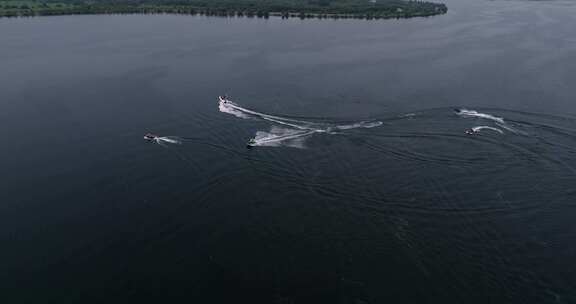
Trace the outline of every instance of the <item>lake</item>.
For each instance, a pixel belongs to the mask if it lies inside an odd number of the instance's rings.
[[[576,77],[576,3],[569,1],[491,1],[449,0],[447,15],[404,20],[363,20],[235,19],[164,15],[71,16],[0,19],[0,100],[2,189],[0,199],[0,279],[3,303],[100,303],[105,302],[274,303],[576,303],[576,188],[576,92],[572,83]],[[143,140],[145,133],[157,134],[159,138]]]

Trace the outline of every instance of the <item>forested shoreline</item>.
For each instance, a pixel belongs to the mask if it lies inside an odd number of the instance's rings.
[[[424,17],[447,13],[447,8],[444,4],[421,1],[387,0],[119,0],[115,1],[105,0],[86,1],[82,0],[0,0],[0,17],[15,17],[61,15],[102,14],[160,14],[164,13],[175,14],[229,17],[268,18],[272,16],[278,16],[282,18],[295,18],[368,19],[380,19]]]

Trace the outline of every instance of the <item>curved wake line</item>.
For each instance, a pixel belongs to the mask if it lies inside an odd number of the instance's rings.
[[[221,112],[228,113],[236,116],[240,118],[251,118],[250,115],[252,115],[264,119],[280,123],[288,124],[295,127],[303,127],[297,123],[308,125],[318,124],[312,122],[281,117],[267,114],[259,112],[244,108],[240,106],[229,100],[224,101],[226,102],[220,101],[219,108]]]
[[[525,135],[529,135],[526,132],[520,131],[508,126],[509,125],[497,123],[496,125],[497,125],[502,128],[516,134]]]
[[[474,110],[460,109],[456,109],[455,111],[457,115],[464,117],[473,117],[485,119],[493,121],[499,127],[515,134],[526,135],[526,133],[515,129],[510,126],[505,122],[504,118],[495,116],[490,114],[482,113]],[[498,129],[498,132],[503,134],[503,131]],[[494,130],[498,128],[489,127]]]
[[[477,126],[472,128],[473,132],[477,133],[481,131],[482,130],[491,130],[497,132],[501,134],[503,134],[505,133],[501,130],[493,127],[487,126]]]
[[[504,120],[503,118],[484,113],[478,112],[474,110],[461,109],[457,109],[459,110],[456,110],[456,114],[461,116],[468,117],[474,117],[486,119],[494,121],[501,124],[505,124]]]
[[[312,130],[318,132],[329,132],[335,129],[341,130],[345,130],[359,128],[371,128],[380,126],[384,123],[380,121],[364,121],[348,124],[322,123],[295,119],[272,115],[259,112],[242,107],[228,99],[219,101],[219,109],[221,112],[231,114],[237,117],[245,119],[258,118],[297,129],[306,130]]]
[[[315,133],[337,134],[341,131],[360,128],[374,128],[382,125],[382,121],[361,121],[348,124],[322,123],[295,119],[267,114],[244,108],[233,102],[223,97],[220,97],[219,106],[219,110],[224,113],[230,114],[243,119],[260,119],[284,126],[289,128],[282,128],[272,127],[269,132],[262,131],[258,131],[253,139],[249,142],[248,146],[286,146],[300,148],[304,148],[304,141],[309,137]]]

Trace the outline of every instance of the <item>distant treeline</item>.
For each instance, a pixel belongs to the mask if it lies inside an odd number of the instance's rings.
[[[0,17],[84,14],[153,14],[164,13],[232,17],[252,17],[267,18],[271,16],[279,16],[283,18],[331,18],[335,19],[344,18],[379,19],[421,17],[443,14],[447,12],[447,7],[443,4],[421,1],[387,0],[91,0],[0,0]]]

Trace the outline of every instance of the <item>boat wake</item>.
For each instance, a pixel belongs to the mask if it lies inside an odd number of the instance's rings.
[[[455,113],[461,117],[470,118],[478,118],[488,120],[494,122],[495,125],[503,129],[515,134],[526,135],[525,133],[510,126],[504,119],[504,118],[485,113],[482,113],[474,110],[460,109],[455,109]],[[475,132],[479,132],[483,129],[488,129],[503,134],[505,133],[502,130],[494,127],[484,126],[481,126],[470,129]]]
[[[337,129],[342,130],[346,130],[360,128],[372,128],[381,126],[383,123],[380,121],[363,121],[361,122],[355,123],[347,125],[340,125],[336,126]]]
[[[157,137],[153,139],[154,142],[160,145],[164,146],[168,144],[175,145],[181,145],[183,140],[182,139],[182,138],[175,136],[164,136],[162,137]]]
[[[257,131],[253,142],[249,145],[254,146],[260,146],[277,147],[281,146],[297,148],[304,148],[304,143],[307,138],[317,131],[298,130],[283,128],[276,127],[272,126],[269,132],[263,131]]]
[[[382,125],[382,121],[364,121],[344,123],[338,123],[323,121],[315,121],[296,119],[263,113],[242,107],[224,97],[219,97],[219,108],[220,112],[230,114],[243,119],[251,119],[271,122],[272,124],[281,126],[283,127],[274,126],[268,131],[258,131],[253,139],[250,141],[249,146],[269,146],[273,147],[284,146],[299,148],[304,148],[304,141],[315,133],[339,134],[343,131],[361,128],[374,128]]]
[[[504,134],[504,132],[500,129],[488,126],[476,126],[478,127],[474,127],[471,129],[474,133],[478,133],[483,130],[489,130],[494,131],[501,134]]]
[[[493,121],[497,123],[504,124],[505,124],[504,120],[503,118],[484,113],[481,113],[474,110],[460,109],[456,109],[455,111],[457,115],[464,117],[472,117],[481,118]]]

